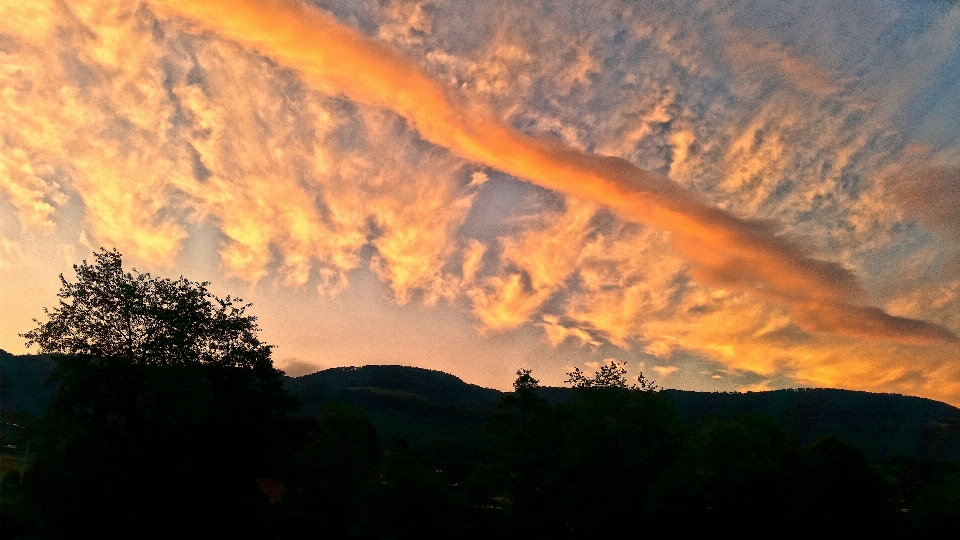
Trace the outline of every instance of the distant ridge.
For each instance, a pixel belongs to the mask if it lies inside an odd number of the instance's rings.
[[[498,391],[466,383],[454,376],[440,371],[395,365],[369,365],[361,367],[338,367],[295,378],[286,378],[285,384],[288,390],[299,398],[303,406],[298,414],[311,415],[318,414],[325,403],[338,402],[363,408],[384,442],[391,442],[402,437],[411,442],[426,442],[437,439],[467,438],[480,434],[490,412],[502,394]]]
[[[926,398],[833,389],[797,389],[744,393],[700,392],[673,390],[664,391],[686,422],[696,425],[714,416],[732,420],[743,414],[766,414],[806,442],[821,434],[832,434],[861,449],[873,460],[904,454],[915,458],[960,461],[960,409]],[[428,444],[431,440],[469,439],[483,434],[483,425],[503,392],[469,384],[454,376],[440,371],[395,365],[370,365],[361,367],[332,368],[308,375],[285,378],[285,386],[303,402],[299,415],[317,415],[325,404],[338,403],[361,407],[376,428],[382,443],[391,444],[402,437],[412,444]],[[4,412],[41,414],[56,390],[45,383],[54,367],[50,357],[43,355],[14,356],[0,349],[0,405]],[[552,401],[567,401],[574,396],[569,388],[543,388],[540,394]]]
[[[5,413],[27,413],[37,416],[42,415],[57,388],[47,382],[54,369],[54,363],[48,355],[24,355],[16,356],[0,349],[0,409]]]
[[[872,459],[903,455],[924,459],[960,460],[960,409],[926,398],[835,389],[794,389],[743,393],[704,392],[665,390],[665,394],[675,405],[681,417],[690,424],[698,424],[714,416],[724,419],[734,419],[744,414],[767,414],[806,443],[821,434],[832,434],[861,449]],[[304,402],[303,414],[316,414],[323,403],[335,401],[357,405],[365,410],[380,433],[389,437],[403,436],[411,441],[478,432],[502,392],[466,383],[447,373],[419,368],[369,365],[361,367],[335,368],[300,377],[287,379],[287,388]],[[540,394],[552,401],[565,401],[573,398],[570,388],[543,388]]]
[[[673,390],[665,390],[686,422],[696,424],[714,415],[727,420],[747,413],[768,415],[807,443],[819,434],[833,434],[863,451],[872,459],[904,455],[922,459],[940,459],[960,461],[960,409],[931,399],[899,395],[835,389],[789,389],[771,391],[740,393],[709,393]]]

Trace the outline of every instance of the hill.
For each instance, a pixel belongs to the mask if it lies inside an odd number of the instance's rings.
[[[456,377],[440,371],[392,365],[371,365],[360,367],[346,367],[334,368],[295,378],[287,378],[285,383],[288,390],[299,398],[302,404],[300,415],[316,415],[325,403],[336,402],[358,406],[365,411],[383,441],[390,442],[402,437],[411,442],[423,442],[435,439],[466,438],[479,434],[490,412],[502,393],[466,383]]]
[[[16,414],[27,413],[37,416],[42,415],[46,407],[56,390],[54,385],[46,384],[54,368],[54,364],[48,355],[26,355],[14,356],[0,349],[0,409],[5,413],[12,413]]]
[[[863,451],[872,459],[904,455],[916,458],[960,461],[960,410],[947,404],[924,398],[833,389],[797,389],[744,393],[717,393],[664,390],[686,422],[696,425],[713,416],[730,420],[746,413],[768,415],[806,442],[821,434],[833,434]],[[298,414],[310,416],[317,414],[325,403],[338,402],[363,408],[377,430],[381,441],[388,444],[402,437],[415,444],[441,439],[468,439],[480,434],[487,417],[503,393],[467,383],[452,375],[440,371],[392,365],[334,368],[295,378],[287,377],[285,383],[288,390],[300,399],[302,406]],[[40,414],[56,389],[44,383],[53,369],[49,357],[38,355],[15,356],[0,350],[0,406],[6,412]],[[568,388],[543,388],[542,395],[552,401],[563,401],[573,398]]]
[[[905,455],[916,458],[960,461],[960,409],[938,401],[909,396],[834,389],[790,389],[773,391],[738,393],[711,393],[671,390],[665,391],[684,420],[695,425],[714,415],[726,419],[733,419],[747,413],[769,415],[786,429],[808,442],[820,434],[831,434],[860,449],[871,459]]]

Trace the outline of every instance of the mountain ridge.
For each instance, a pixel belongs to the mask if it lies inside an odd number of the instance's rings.
[[[900,455],[924,459],[960,460],[960,409],[928,398],[837,389],[791,389],[741,393],[729,392],[700,392],[668,389],[663,391],[686,423],[696,425],[711,418],[734,419],[744,414],[766,414],[806,442],[822,434],[836,435],[875,460]],[[297,415],[314,416],[330,403],[342,403],[363,409],[385,444],[402,439],[417,444],[446,439],[472,439],[482,435],[487,418],[504,392],[471,384],[442,371],[396,365],[369,365],[356,367],[336,367],[297,377],[285,377],[284,384],[303,404]],[[53,361],[46,355],[13,355],[0,349],[0,405],[5,413],[40,415],[57,389],[47,381],[53,369]],[[549,401],[565,401],[575,398],[570,388],[546,387],[539,391]]]

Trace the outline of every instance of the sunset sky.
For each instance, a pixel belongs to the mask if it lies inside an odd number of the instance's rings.
[[[210,282],[212,291],[250,300],[278,366],[293,376],[341,365],[404,364],[448,371],[474,384],[507,389],[519,367],[531,368],[543,384],[561,385],[566,372],[616,359],[669,388],[733,391],[797,387],[832,387],[920,395],[960,405],[960,37],[960,5],[954,1],[670,1],[316,0],[0,0],[0,349],[26,354],[22,334],[57,301],[59,277],[101,246],[120,250],[129,269]]]

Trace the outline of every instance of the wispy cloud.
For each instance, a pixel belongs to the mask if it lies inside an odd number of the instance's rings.
[[[863,293],[850,272],[838,264],[812,258],[770,223],[743,219],[710,205],[691,192],[665,178],[639,168],[622,159],[585,153],[548,139],[535,139],[499,122],[475,105],[466,105],[413,62],[320,11],[291,0],[267,2],[216,2],[163,4],[166,8],[212,25],[224,35],[262,50],[265,54],[301,72],[307,80],[322,90],[341,93],[362,103],[386,107],[409,119],[426,138],[468,159],[483,163],[550,189],[606,205],[628,220],[639,221],[674,232],[676,248],[693,264],[698,278],[715,284],[757,290],[775,300],[790,305],[800,323],[814,330],[871,338],[911,342],[956,341],[952,332],[938,325],[888,315],[880,309],[859,304]],[[514,299],[520,297],[518,278],[509,278],[504,285]]]

